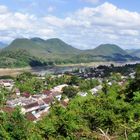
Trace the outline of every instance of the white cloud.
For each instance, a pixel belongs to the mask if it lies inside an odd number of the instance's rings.
[[[25,14],[18,12],[11,12],[8,8],[4,6],[0,6],[0,39],[7,41],[19,37],[29,37],[38,36],[43,38],[58,37],[71,44],[82,49],[88,48],[92,48],[102,43],[115,43],[124,47],[129,47],[129,43],[131,46],[133,41],[133,46],[140,47],[140,37],[139,39],[140,33],[140,13],[136,12],[132,12],[124,9],[120,9],[114,5],[107,2],[103,4],[96,7],[87,7],[78,10],[63,18],[61,18],[51,15],[47,15],[43,17],[38,17],[34,15],[29,14]]]
[[[4,14],[8,12],[8,8],[6,6],[2,5],[0,5],[0,14]]]

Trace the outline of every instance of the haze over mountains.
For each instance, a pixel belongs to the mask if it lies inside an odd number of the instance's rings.
[[[5,48],[7,45],[8,47],[8,45],[2,42],[0,42],[0,49]]]
[[[54,38],[46,40],[39,38],[35,37],[37,38],[33,38],[29,39],[25,38],[16,39],[9,45],[1,50],[0,55],[0,67],[14,67],[35,66],[39,66],[56,64],[73,63],[91,62],[96,61],[126,61],[139,60],[138,56],[128,52],[122,49],[118,46],[113,44],[103,44],[94,49],[88,50],[81,50],[77,49],[61,40],[57,38]]]
[[[130,55],[135,56],[140,58],[140,49],[129,49],[131,50],[126,50],[126,52]]]

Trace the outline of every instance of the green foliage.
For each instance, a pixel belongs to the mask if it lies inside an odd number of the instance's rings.
[[[46,117],[42,121],[38,123],[38,125],[43,132],[43,137],[45,137],[55,139],[84,139],[82,138],[89,139],[96,139],[100,138],[100,133],[99,129],[101,129],[105,132],[107,129],[108,131],[108,136],[113,137],[113,136],[118,138],[119,139],[125,139],[125,133],[130,140],[133,139],[138,139],[139,137],[139,131],[140,115],[139,106],[133,105],[121,99],[117,99],[118,86],[113,85],[109,90],[107,95],[106,95],[102,93],[97,97],[90,95],[86,97],[76,97],[72,100],[71,101],[67,108],[63,108],[61,105],[57,104],[52,108],[50,114]],[[44,125],[47,124],[49,125]]]
[[[17,67],[21,67],[32,66],[30,67],[37,66],[46,66],[47,64],[46,62],[39,58],[33,56],[29,54],[29,52],[23,49],[16,49],[18,50],[14,49],[16,50],[4,50],[0,52],[0,67],[4,67],[2,68],[8,67],[12,67],[10,68]]]
[[[140,91],[140,85],[139,87],[140,83],[140,66],[138,65],[136,69],[135,78],[136,79],[131,80],[130,83],[126,89],[125,93],[126,92],[125,98],[126,96],[126,101],[132,101],[134,97],[135,92],[136,92]]]
[[[99,85],[99,84],[98,80],[94,79],[91,79],[87,80],[81,80],[79,83],[79,88],[80,90],[85,92],[93,88],[98,85]]]
[[[33,94],[38,93],[43,90],[44,87],[45,89],[44,85],[44,81],[40,79],[36,78],[36,76],[31,74],[32,73],[26,72],[21,74],[17,77],[16,81],[16,85],[20,90],[22,92],[27,92]]]
[[[78,89],[78,88],[71,86],[67,86],[62,89],[63,90],[63,94],[67,96],[69,98],[74,98],[77,94],[79,90]]]
[[[58,85],[60,85],[66,83],[66,84],[70,83],[70,81],[71,77],[69,76],[65,75],[58,77],[60,76],[56,76],[46,75],[46,80],[48,89],[50,89]]]
[[[103,90],[96,96],[89,94],[85,97],[77,96],[78,89],[72,86],[72,80],[76,85],[80,85],[80,89],[83,91],[84,87],[88,90],[91,86],[95,87],[98,83],[97,81],[92,79],[86,80],[66,75],[59,77],[46,76],[46,80],[50,86],[54,85],[67,83],[71,84],[70,86],[63,88],[63,94],[69,97],[70,99],[68,106],[64,107],[61,102],[57,102],[52,105],[48,115],[43,117],[43,119],[35,123],[28,121],[23,114],[22,115],[19,107],[12,113],[5,113],[0,110],[0,139],[13,140],[61,140],[94,140],[107,139],[101,134],[106,131],[106,136],[112,139],[118,139],[138,140],[140,137],[140,100],[139,77],[139,68],[136,73],[137,77],[130,82],[126,90],[122,90],[122,88],[119,84],[115,83],[110,86],[108,85],[106,79],[103,83]],[[22,81],[23,85],[30,86],[34,89],[34,85],[40,85],[39,81],[36,81],[35,76],[29,73],[23,73],[17,77],[17,83]],[[120,78],[120,75],[112,75],[108,80]],[[125,98],[120,97],[120,93],[124,94]],[[130,99],[129,93],[133,94]],[[83,84],[85,80],[85,85]]]
[[[6,89],[0,86],[0,107],[4,105],[6,101],[6,97],[9,96],[10,92]]]
[[[34,140],[32,139],[36,136],[39,140],[42,140],[41,136],[39,134],[39,130],[37,130],[36,125],[32,123],[27,121],[24,115],[22,114],[21,113],[19,108],[17,108],[12,114],[0,112],[0,139],[3,140]]]

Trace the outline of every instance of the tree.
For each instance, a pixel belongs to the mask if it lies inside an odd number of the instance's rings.
[[[75,76],[72,76],[69,83],[71,85],[79,85],[79,81],[80,81],[79,77]]]
[[[12,113],[8,112],[9,113],[1,112],[0,113],[0,139],[5,140],[32,140],[32,138],[35,138],[35,136],[40,140],[42,140],[40,133],[40,132],[34,123],[28,121],[25,117],[21,112],[20,108],[16,108]]]
[[[33,94],[38,93],[43,90],[44,86],[44,81],[35,77],[35,75],[31,75],[33,74],[26,72],[28,73],[24,73],[18,76],[16,80],[16,85],[20,90],[22,92],[28,92]]]
[[[76,88],[72,86],[67,86],[62,89],[63,91],[64,96],[65,95],[69,98],[74,98],[77,94],[79,90]]]
[[[126,101],[130,102],[131,101],[132,101],[135,95],[134,94],[135,92],[140,91],[140,85],[139,87],[140,83],[140,65],[138,65],[136,69],[135,78],[134,79],[130,81],[130,83],[126,89],[125,93],[126,91]]]
[[[3,106],[4,105],[6,101],[6,97],[10,94],[8,90],[2,87],[0,87],[0,106]]]

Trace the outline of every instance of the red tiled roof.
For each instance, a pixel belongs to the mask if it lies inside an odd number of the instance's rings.
[[[54,99],[53,97],[46,97],[48,98],[44,98],[43,101],[47,104],[51,103]]]
[[[62,95],[58,92],[55,92],[51,95],[54,97],[60,95]]]
[[[35,102],[24,106],[25,109],[28,109],[34,107],[39,106],[38,102]]]
[[[30,121],[35,121],[37,118],[30,112],[26,114],[26,118]]]
[[[49,90],[45,90],[44,89],[43,94],[51,95],[53,93]]]
[[[30,93],[26,93],[26,92],[21,95],[24,97],[29,98],[30,97]]]
[[[8,113],[12,113],[14,110],[14,108],[8,107],[2,107],[4,108],[0,108],[0,110],[2,110],[4,112]]]
[[[61,101],[61,103],[65,108],[68,104],[69,103],[65,101]]]

